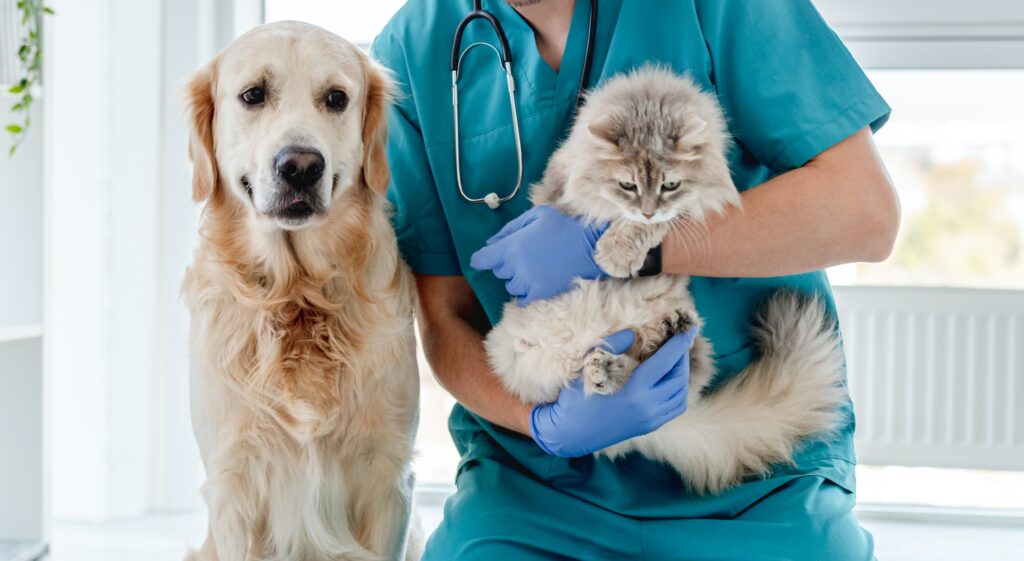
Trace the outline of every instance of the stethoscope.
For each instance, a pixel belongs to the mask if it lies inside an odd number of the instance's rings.
[[[493,210],[516,196],[522,186],[523,170],[522,146],[519,128],[517,106],[515,98],[515,83],[512,71],[512,56],[506,35],[498,19],[491,13],[481,8],[481,0],[473,0],[473,10],[459,24],[454,37],[451,60],[454,133],[455,142],[454,146],[456,177],[459,193],[469,203],[483,203]],[[499,196],[496,192],[492,192],[481,198],[472,198],[466,194],[462,182],[460,151],[458,82],[462,60],[468,51],[477,46],[487,46],[494,52],[505,71],[517,160],[517,179],[514,187],[506,196]],[[590,10],[586,48],[575,110],[577,113],[584,100],[585,90],[588,85],[592,63],[597,16],[597,0],[590,0]],[[490,24],[498,38],[501,50],[488,42],[476,42],[461,50],[462,35],[469,23],[476,19],[484,19]]]

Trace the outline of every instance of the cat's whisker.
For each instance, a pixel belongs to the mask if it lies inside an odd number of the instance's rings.
[[[689,252],[696,250],[706,253],[710,252],[710,246],[709,237],[705,226],[703,231],[697,227],[697,223],[703,225],[697,221],[692,220],[688,215],[681,215],[673,218],[673,224],[679,227],[673,229],[679,240],[683,242],[684,247]],[[689,242],[691,239],[694,243],[695,247],[691,248]]]
[[[678,241],[689,254],[689,249],[684,231],[680,231],[685,229],[685,224],[677,217],[673,217],[669,223],[669,234],[674,241]]]
[[[695,217],[688,213],[682,213],[678,218],[687,230],[692,234],[696,242],[701,242],[701,249],[706,254],[711,253],[710,233],[705,222]]]
[[[710,233],[706,224],[702,221],[691,221],[691,227],[695,230],[697,238],[702,242],[702,246],[705,254],[709,254],[711,252]]]

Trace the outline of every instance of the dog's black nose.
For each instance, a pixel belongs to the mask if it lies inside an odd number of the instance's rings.
[[[276,172],[287,184],[297,191],[301,191],[309,188],[316,184],[322,177],[325,167],[325,162],[321,153],[315,149],[298,147],[286,147],[277,154],[274,161]]]

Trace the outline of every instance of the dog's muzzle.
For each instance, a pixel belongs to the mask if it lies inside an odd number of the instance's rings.
[[[321,212],[325,210],[318,187],[324,175],[325,161],[322,153],[313,148],[290,146],[282,149],[274,158],[274,169],[280,185],[280,191],[277,202],[267,214],[291,221],[299,221],[307,218],[316,212]]]

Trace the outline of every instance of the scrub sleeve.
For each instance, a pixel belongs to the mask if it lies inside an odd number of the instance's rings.
[[[393,209],[392,219],[400,251],[412,270],[418,273],[429,275],[460,275],[461,271],[451,234],[432,179],[421,132],[417,128],[402,105],[396,105],[390,112],[388,120],[388,140],[387,155],[390,167],[394,170],[407,170],[406,173],[392,173],[392,180],[388,190],[388,197]]]
[[[832,439],[803,442],[791,466],[778,466],[764,478],[754,478],[717,495],[694,495],[674,470],[633,453],[614,462],[604,458],[561,459],[545,454],[529,438],[497,427],[456,404],[448,424],[461,457],[456,492],[446,503],[444,520],[427,544],[424,561],[570,559],[806,560],[866,560],[872,558],[872,541],[853,515],[854,494],[853,411],[848,402],[848,422]],[[890,114],[887,105],[809,0],[601,0],[592,79],[596,82],[653,62],[687,74],[720,99],[734,140],[729,159],[734,181],[744,191],[801,165],[864,127],[879,128]],[[452,36],[470,3],[447,0],[410,0],[375,41],[374,52],[395,73],[400,89],[397,105],[389,117],[394,223],[404,257],[418,274],[464,275],[494,323],[507,297],[500,281],[469,268],[469,256],[506,222],[530,206],[522,195],[496,212],[461,200],[454,181],[449,57]],[[561,75],[554,75],[537,55],[531,30],[504,0],[484,0],[484,7],[498,16],[513,46],[524,151],[525,185],[536,181],[571,120],[578,66],[572,63],[582,56],[589,2],[577,0]],[[783,288],[819,295],[834,314],[834,304],[826,276],[821,272],[760,279],[692,278],[691,289],[713,346],[720,380],[739,372],[753,357],[749,328],[752,314],[773,291]],[[495,113],[505,104],[503,81],[478,73],[466,84],[464,162],[472,171],[465,186],[470,193],[488,193],[509,176],[508,123]],[[470,40],[485,40],[492,35],[470,27]]]

